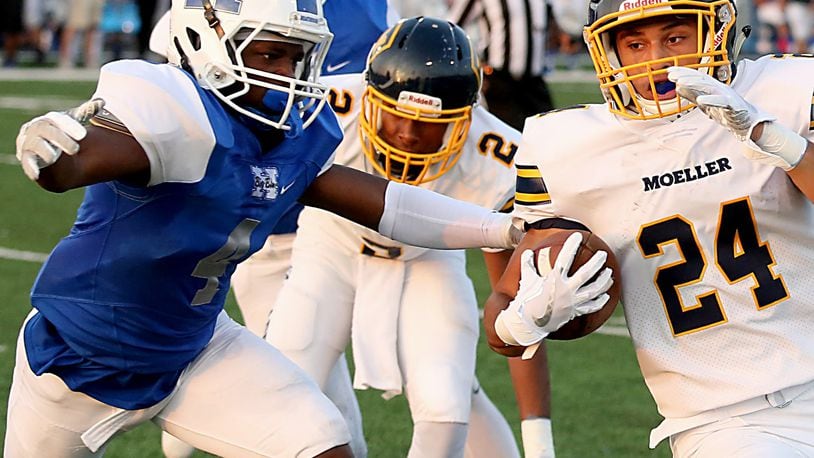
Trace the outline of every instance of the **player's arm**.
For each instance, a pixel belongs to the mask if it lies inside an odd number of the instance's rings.
[[[550,418],[550,385],[547,358],[545,347],[541,347],[532,359],[509,358],[508,363],[521,419],[537,418],[541,417]],[[483,252],[484,261],[492,289],[496,291],[497,285],[507,268],[513,252],[511,249],[497,252]],[[529,241],[525,244],[530,244],[532,239],[539,241],[543,237],[551,234],[554,230],[544,231],[535,231],[530,232]],[[512,298],[516,292],[518,284],[513,284]]]
[[[95,183],[113,180],[119,180],[138,185],[145,185],[149,179],[150,166],[147,156],[140,144],[120,125],[116,125],[112,115],[100,116],[103,104],[97,100],[93,100],[67,112],[51,112],[33,119],[22,126],[16,142],[17,155],[27,176],[49,191],[61,192]]]
[[[744,144],[743,152],[746,157],[760,163],[781,168],[786,171],[797,187],[810,201],[814,202],[814,147],[808,139],[777,121],[776,117],[754,106],[740,96],[735,90],[699,70],[682,67],[669,67],[668,74],[669,79],[676,83],[676,90],[683,97],[693,102],[710,118],[732,132],[738,140]]]
[[[787,172],[791,179],[800,190],[810,201],[814,202],[814,144],[807,140],[806,149],[799,163],[792,169]]]
[[[393,182],[351,168],[335,164],[317,177],[300,199],[303,204],[327,210],[377,231],[390,238],[409,245],[439,249],[454,249],[479,247],[512,248],[522,235],[522,230],[513,224],[515,220],[510,215],[494,212],[488,209],[441,195],[418,187]]]
[[[545,457],[554,455],[554,446],[551,426],[550,389],[550,382],[546,348],[544,342],[531,359],[524,360],[520,358],[508,358],[509,370],[521,420],[521,435],[525,456]],[[484,260],[492,289],[495,289],[513,254],[510,249],[497,252],[484,251]]]

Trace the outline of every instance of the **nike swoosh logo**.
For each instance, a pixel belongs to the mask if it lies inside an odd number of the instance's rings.
[[[552,307],[550,306],[546,311],[543,316],[540,317],[533,320],[535,325],[539,327],[543,327],[543,326],[547,325],[551,318],[552,314]]]
[[[335,65],[328,64],[326,67],[326,72],[329,73],[334,72],[350,64],[352,62],[349,60],[347,60]]]
[[[283,194],[295,184],[296,180],[290,183],[282,188],[281,188],[280,192],[281,196]]]

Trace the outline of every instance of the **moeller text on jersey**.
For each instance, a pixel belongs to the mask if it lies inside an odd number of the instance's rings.
[[[645,192],[682,183],[694,181],[732,169],[728,158],[723,157],[705,163],[661,174],[642,178]]]

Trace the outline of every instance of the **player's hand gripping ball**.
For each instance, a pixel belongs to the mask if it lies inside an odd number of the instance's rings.
[[[617,260],[607,243],[593,233],[581,230],[583,238],[567,275],[572,275],[599,250],[607,252],[607,259],[604,266],[612,270],[613,283],[607,293],[610,297],[606,304],[599,310],[595,312],[575,317],[560,328],[548,335],[546,339],[561,340],[570,340],[588,335],[603,325],[613,313],[620,299],[621,293],[621,283],[620,268]],[[538,271],[542,272],[536,264],[539,251],[545,248],[549,248],[549,258],[552,268],[565,241],[575,231],[570,230],[566,231],[560,231],[540,241],[533,250],[535,254],[533,258]],[[596,276],[587,282],[589,283],[594,280]]]

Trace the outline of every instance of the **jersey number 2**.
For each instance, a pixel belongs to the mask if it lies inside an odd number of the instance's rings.
[[[692,223],[679,214],[641,227],[637,240],[642,253],[647,258],[663,255],[663,246],[674,243],[683,259],[657,268],[654,281],[663,303],[673,334],[679,336],[725,323],[727,319],[717,289],[697,295],[695,304],[687,305],[683,303],[679,288],[701,282],[709,263],[699,243]],[[757,309],[761,310],[774,305],[788,298],[789,294],[781,276],[773,273],[772,269],[776,264],[768,243],[760,240],[750,201],[748,197],[722,203],[719,222],[715,238],[714,263],[730,285],[751,278],[753,283],[751,293]]]

